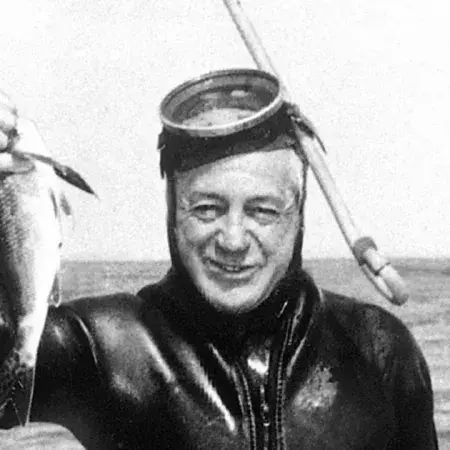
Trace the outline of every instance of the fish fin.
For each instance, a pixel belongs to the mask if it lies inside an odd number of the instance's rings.
[[[72,209],[68,200],[65,194],[61,192],[57,194],[54,190],[50,190],[50,197],[52,201],[54,209],[55,215],[59,220],[61,217],[60,210],[67,216],[72,216]]]
[[[87,193],[92,194],[97,197],[97,195],[85,180],[83,179],[81,175],[74,170],[68,166],[59,163],[55,161],[53,163],[53,168],[57,176],[58,176],[68,183],[82,190]]]
[[[20,151],[10,150],[9,149],[8,153],[15,156],[20,156],[39,161],[52,167],[55,171],[56,175],[68,183],[82,190],[87,193],[92,194],[98,198],[97,194],[94,191],[78,172],[66,165],[61,164],[52,157],[36,153]]]
[[[25,426],[29,421],[34,390],[35,374],[35,366],[30,368],[27,368],[16,382],[12,392],[11,401],[19,422],[21,426]]]
[[[75,222],[74,221],[74,217],[72,207],[67,197],[64,193],[60,193],[59,200],[59,208],[65,216],[64,218],[68,218],[70,222],[72,231],[73,231]],[[66,228],[63,225],[63,221],[60,214],[59,218],[61,231],[61,236],[63,236]],[[61,243],[61,248],[62,246],[62,241]]]
[[[72,208],[65,194],[61,192],[59,202],[59,206],[66,216],[72,216]]]
[[[29,172],[35,168],[35,164],[31,158],[17,154],[12,154],[8,152],[2,152],[0,155],[0,174],[9,174],[24,173]]]
[[[61,302],[61,283],[59,274],[56,274],[53,285],[49,297],[48,302],[50,305],[59,306]]]

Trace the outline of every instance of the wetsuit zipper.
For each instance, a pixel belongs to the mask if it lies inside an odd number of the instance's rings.
[[[257,450],[256,421],[253,411],[250,390],[245,374],[239,364],[237,364],[237,371],[238,371],[242,386],[244,395],[243,403],[244,415],[248,418],[250,446],[249,445],[250,450]]]
[[[285,371],[286,363],[285,365],[286,351],[290,344],[292,339],[293,329],[293,320],[291,317],[288,321],[287,326],[277,364],[275,383],[276,390],[274,434],[274,444],[273,448],[277,450],[283,450],[286,448],[285,443],[285,438],[283,430],[284,416],[285,382]]]
[[[275,405],[274,444],[273,448],[276,450],[285,450],[286,446],[283,428],[284,422],[284,406],[286,382],[285,376],[286,374],[286,369],[288,365],[286,351],[291,347],[293,339],[295,328],[301,314],[302,309],[297,307],[293,315],[287,320],[286,329],[283,340],[277,363],[277,367],[275,377],[276,396]],[[297,305],[304,305],[306,293],[303,290],[298,300]]]
[[[270,399],[268,394],[269,374],[269,367],[262,376],[259,391],[259,412],[262,425],[261,432],[258,432],[249,383],[242,367],[238,363],[236,366],[240,378],[244,396],[242,405],[244,414],[248,418],[250,445],[250,450],[286,450],[285,438],[283,430],[284,414],[285,380],[284,378],[286,366],[286,353],[292,341],[295,320],[291,317],[286,322],[284,329],[285,330],[280,351],[276,362],[275,373],[275,394],[272,398],[275,402],[273,409],[270,406]]]

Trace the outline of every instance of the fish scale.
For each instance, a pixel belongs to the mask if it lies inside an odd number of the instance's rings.
[[[59,249],[61,240],[58,207],[54,203],[58,195],[56,176],[50,168],[37,161],[29,172],[3,174],[0,178],[0,282],[3,288],[0,296],[2,308],[3,334],[13,334],[14,345],[0,367],[0,405],[12,400],[21,424],[28,422],[34,382],[34,370],[39,342],[45,322],[50,294],[59,269],[60,259]]]
[[[77,172],[53,159],[32,121],[18,116],[14,107],[16,128],[9,131],[0,130],[8,135],[8,144],[0,153],[0,412],[7,402],[11,402],[22,425],[26,424],[29,419],[33,393],[35,368],[39,343],[45,324],[49,303],[59,303],[59,280],[61,237],[61,215],[71,213],[70,207],[57,182],[61,179],[88,193],[95,195],[94,191]],[[4,100],[0,97],[0,109],[5,107]]]

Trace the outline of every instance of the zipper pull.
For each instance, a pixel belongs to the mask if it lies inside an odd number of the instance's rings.
[[[267,401],[264,382],[260,386],[260,411],[261,419],[263,427],[263,449],[266,450],[269,448],[270,424],[271,424],[270,419],[270,410],[269,405]]]

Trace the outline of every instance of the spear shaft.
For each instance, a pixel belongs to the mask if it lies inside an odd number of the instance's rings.
[[[388,260],[378,252],[377,247],[373,239],[361,233],[354,222],[346,205],[340,194],[335,181],[329,169],[322,150],[321,144],[315,133],[313,135],[306,133],[293,121],[294,130],[297,138],[306,156],[317,181],[331,209],[341,231],[347,243],[358,262],[363,272],[381,293],[394,304],[401,305],[408,299],[409,295],[406,284]],[[279,80],[284,100],[292,104],[289,93],[286,86],[265,49],[253,25],[238,0],[223,0],[226,7],[257,67],[276,76]]]

